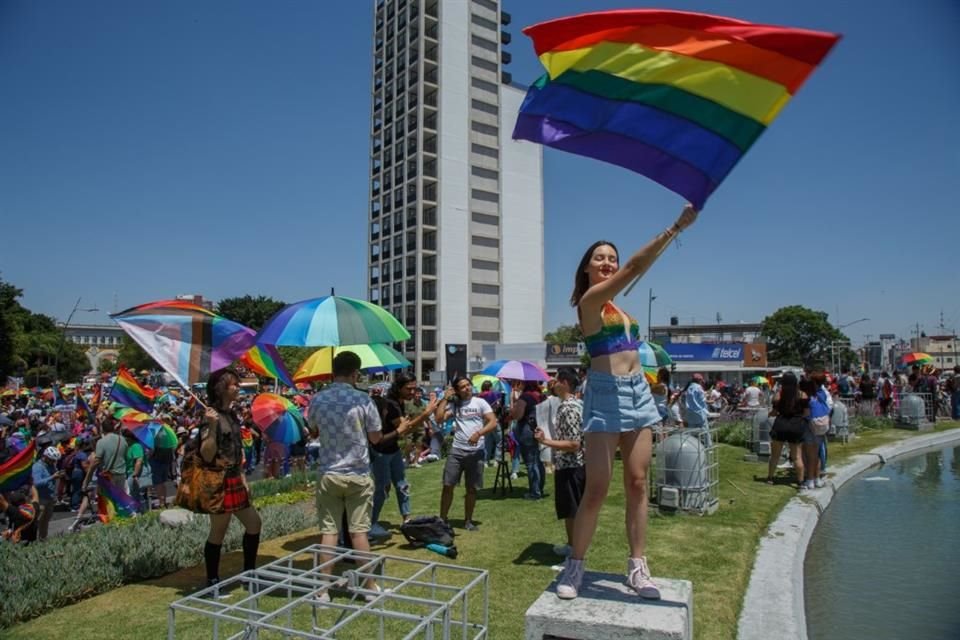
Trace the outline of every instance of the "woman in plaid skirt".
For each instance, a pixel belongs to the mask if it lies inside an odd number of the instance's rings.
[[[232,516],[236,516],[245,528],[242,544],[243,552],[243,571],[255,569],[262,520],[250,501],[248,488],[243,469],[243,448],[241,436],[241,425],[231,408],[239,393],[239,376],[232,368],[212,372],[207,381],[208,407],[205,412],[205,421],[200,433],[199,454],[205,464],[223,466],[225,469],[222,504],[215,505],[210,508],[210,530],[204,551],[208,587],[219,583],[219,567],[222,543]]]

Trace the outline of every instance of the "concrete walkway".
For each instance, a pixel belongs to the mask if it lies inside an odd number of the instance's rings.
[[[892,460],[903,455],[938,449],[960,442],[960,428],[948,431],[913,437],[874,449],[867,453],[857,455],[845,464],[832,469],[833,476],[824,488],[807,491],[790,500],[770,527],[760,542],[738,625],[738,640],[767,640],[774,637],[807,640],[804,604],[804,562],[807,546],[820,517],[842,485],[872,467]]]

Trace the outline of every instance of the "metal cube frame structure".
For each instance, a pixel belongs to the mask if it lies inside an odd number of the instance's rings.
[[[661,439],[655,445],[655,455],[650,466],[648,482],[651,502],[656,504],[660,511],[677,511],[701,515],[713,514],[719,507],[719,464],[715,436],[710,429],[688,429],[672,427],[663,429]],[[696,469],[678,468],[664,454],[663,444],[675,435],[689,435],[694,437],[699,444]],[[664,504],[664,489],[677,492],[677,505],[669,508]]]
[[[432,561],[351,550],[316,544],[170,603],[168,615],[168,640],[177,638],[177,623],[187,616],[192,628],[199,616],[201,625],[210,626],[212,640],[263,640],[277,638],[325,639],[377,639],[477,640],[489,638],[489,573],[483,570]],[[337,574],[334,570],[349,563],[354,567]],[[377,589],[369,588],[370,579],[376,583]]]

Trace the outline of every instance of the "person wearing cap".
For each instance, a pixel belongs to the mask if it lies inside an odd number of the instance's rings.
[[[38,528],[38,539],[43,541],[47,538],[49,522],[52,516],[56,500],[57,483],[59,479],[65,476],[65,472],[56,470],[56,466],[61,457],[60,451],[56,447],[50,446],[43,450],[41,457],[34,464],[32,468],[32,479],[38,495],[39,508],[37,516]]]

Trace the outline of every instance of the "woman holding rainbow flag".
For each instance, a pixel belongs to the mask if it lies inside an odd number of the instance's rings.
[[[608,241],[599,241],[590,246],[578,264],[571,304],[576,307],[591,365],[586,381],[582,412],[585,438],[586,488],[576,515],[572,540],[572,550],[557,588],[558,597],[565,599],[577,598],[584,571],[584,558],[596,528],[599,512],[609,487],[616,450],[620,448],[624,465],[624,481],[626,497],[626,533],[630,549],[627,582],[642,598],[659,599],[661,593],[651,579],[644,552],[647,520],[647,492],[646,479],[652,451],[652,429],[661,418],[639,360],[639,324],[612,302],[613,298],[633,281],[644,274],[673,239],[696,220],[698,212],[688,203],[675,223],[636,253],[621,267],[616,247]]]
[[[219,567],[222,543],[232,516],[236,516],[245,529],[242,541],[243,557],[243,571],[255,569],[261,529],[261,520],[258,513],[251,503],[246,479],[242,469],[243,449],[240,423],[231,408],[239,395],[240,377],[231,367],[211,373],[206,384],[209,405],[205,412],[205,422],[200,431],[199,455],[204,464],[212,466],[222,466],[225,470],[222,502],[209,509],[211,526],[204,552],[208,587],[219,583]]]

